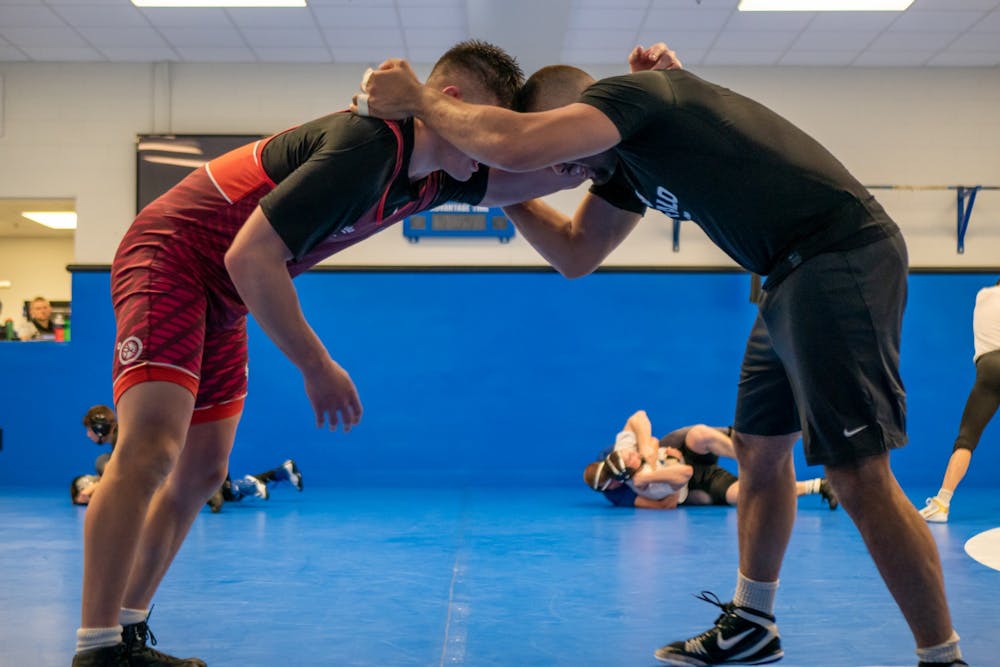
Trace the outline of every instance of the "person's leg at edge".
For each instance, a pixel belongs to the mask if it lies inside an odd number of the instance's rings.
[[[796,433],[780,436],[758,436],[734,433],[734,444],[740,471],[737,515],[739,558],[739,570],[743,577],[754,582],[776,583],[794,523],[797,505],[794,465],[792,449],[800,434]],[[740,606],[749,606],[770,614],[773,610],[773,598],[767,608],[741,604],[739,586],[733,602]]]
[[[889,466],[889,454],[881,454],[860,459],[852,464],[826,466],[827,474],[843,506],[856,525],[884,581],[897,603],[915,638],[918,649],[948,643],[954,634],[945,593],[940,560],[936,545],[928,528],[899,486]]]
[[[128,389],[118,401],[119,438],[116,449],[86,514],[84,530],[84,569],[81,612],[81,630],[116,627],[127,584],[127,574],[135,560],[140,540],[140,531],[135,528],[144,524],[151,501],[151,491],[159,488],[175,465],[183,446],[194,404],[194,396],[185,388],[167,382],[145,382]]]
[[[927,500],[927,505],[921,512],[921,516],[930,521],[937,522],[947,521],[952,497],[958,485],[964,478],[970,465],[972,454],[978,445],[983,432],[1000,406],[1000,351],[994,351],[981,356],[976,364],[976,379],[968,397],[961,419],[958,434],[944,476],[941,487],[935,496]]]
[[[209,498],[218,490],[226,477],[228,461],[241,414],[220,420],[192,425],[189,430],[186,443],[173,470],[152,500],[142,532],[142,536],[124,597],[125,608],[147,610],[155,593],[184,541],[192,523]]]

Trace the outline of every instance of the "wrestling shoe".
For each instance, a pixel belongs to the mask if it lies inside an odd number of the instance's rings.
[[[818,493],[821,495],[822,500],[828,504],[830,510],[836,510],[839,505],[839,501],[832,487],[826,478],[822,478],[820,484]]]
[[[936,497],[931,497],[926,499],[926,507],[919,511],[920,515],[928,522],[939,523],[945,523],[948,521],[949,505],[944,504]]]
[[[918,667],[968,667],[968,663],[960,659],[959,660],[947,662],[929,662],[921,661],[918,663]]]
[[[300,493],[303,489],[303,484],[302,475],[295,462],[291,459],[284,461],[281,467],[285,470],[289,480]]]
[[[253,475],[246,475],[243,480],[253,485],[254,491],[253,495],[264,500],[269,500],[269,492],[266,483],[259,478]]]
[[[774,616],[744,607],[735,606],[732,602],[722,603],[714,593],[703,591],[698,598],[719,607],[724,612],[716,619],[714,627],[690,639],[674,642],[658,649],[654,654],[655,658],[664,663],[678,667],[701,667],[709,665],[756,665],[774,662],[784,657]]]
[[[156,639],[150,630],[146,620],[135,624],[125,625],[123,629],[123,639],[127,660],[124,664],[134,667],[207,667],[205,662],[197,658],[177,658],[156,650],[147,645],[147,640],[154,647],[157,643]]]
[[[212,513],[218,513],[221,509],[224,502],[224,497],[221,488],[212,495],[208,501],[208,504]]]
[[[113,646],[95,648],[74,655],[72,662],[72,667],[130,667],[130,663],[127,652],[126,647],[124,643],[119,643]]]

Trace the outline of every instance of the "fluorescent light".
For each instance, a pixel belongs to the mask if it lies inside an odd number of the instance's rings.
[[[133,5],[137,7],[257,7],[306,7],[306,0],[132,0]]]
[[[911,5],[914,0],[741,0],[737,8],[741,11],[885,11],[903,11]]]
[[[43,211],[26,211],[21,214],[23,217],[53,229],[76,229],[77,225],[77,213],[70,211],[49,212]]]

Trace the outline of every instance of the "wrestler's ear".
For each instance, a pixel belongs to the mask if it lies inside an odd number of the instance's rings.
[[[461,90],[458,86],[450,85],[445,87],[440,91],[445,94],[454,97],[461,100],[463,98]]]

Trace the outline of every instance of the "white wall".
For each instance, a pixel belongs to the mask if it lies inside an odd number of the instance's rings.
[[[0,281],[10,281],[12,287],[0,289],[0,301],[2,305],[0,312],[0,323],[10,317],[16,324],[23,321],[23,302],[42,295],[51,301],[70,300],[71,286],[71,275],[66,269],[67,265],[73,263],[73,240],[69,238],[50,239],[30,238],[5,238],[0,241]]]
[[[360,79],[361,67],[320,65],[62,64],[5,63],[0,65],[4,88],[0,135],[0,197],[71,197],[77,200],[79,219],[74,262],[109,264],[117,243],[134,214],[134,135],[151,132],[206,133],[268,133],[346,106]],[[865,184],[944,185],[1000,184],[1000,69],[701,68],[699,74],[762,101],[804,128],[829,147]],[[875,192],[905,231],[913,266],[993,267],[1000,256],[1000,191],[979,193],[962,256],[955,253],[955,192]],[[521,239],[505,245],[490,241],[425,240],[409,245],[396,227],[330,260],[330,264],[464,264],[515,265],[544,263]],[[608,262],[617,265],[731,265],[692,225],[684,225],[679,254],[670,250],[671,225],[654,212]],[[560,193],[549,200],[567,213],[573,209],[577,194]],[[597,77],[620,72],[594,69]]]

